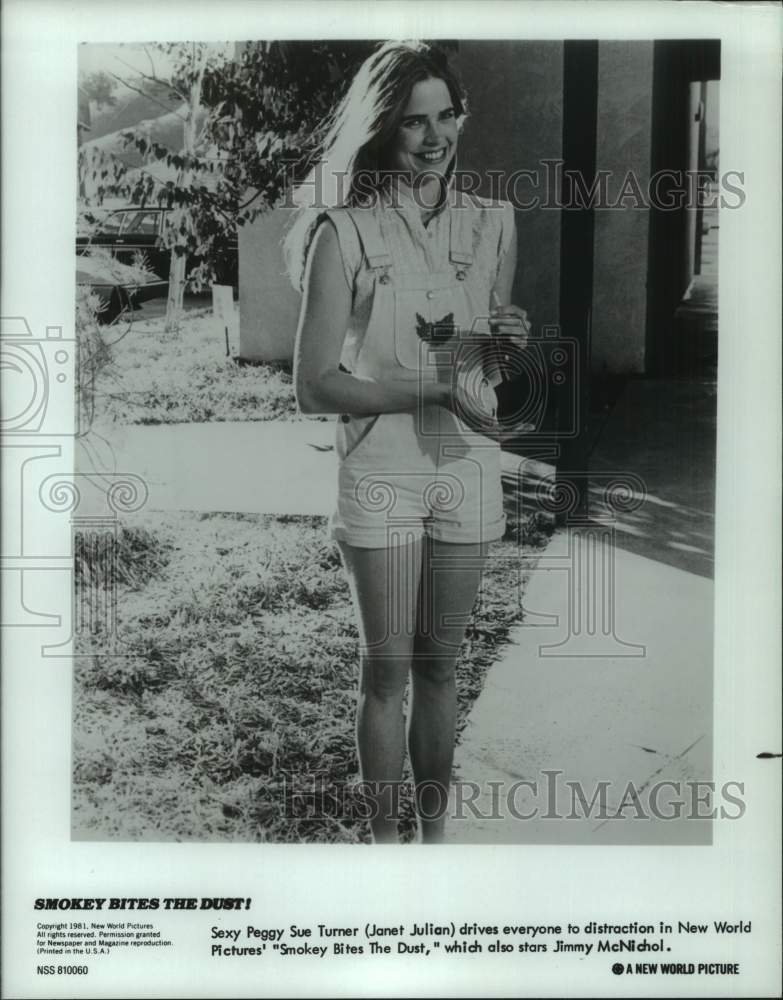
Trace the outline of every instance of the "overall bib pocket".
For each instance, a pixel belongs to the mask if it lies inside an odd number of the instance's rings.
[[[394,345],[396,361],[403,368],[425,373],[432,378],[437,377],[436,357],[439,346],[450,339],[465,322],[465,311],[464,296],[461,289],[450,287],[423,288],[419,287],[395,288],[394,303]]]

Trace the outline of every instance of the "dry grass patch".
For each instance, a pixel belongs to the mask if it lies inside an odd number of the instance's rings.
[[[187,312],[178,331],[163,332],[163,319],[146,322],[119,323],[102,334],[110,344],[112,364],[99,374],[95,388],[95,405],[99,418],[124,424],[159,424],[219,421],[259,421],[298,418],[293,389],[290,366],[280,364],[242,365],[226,355],[224,338],[209,310]]]
[[[349,593],[336,546],[327,538],[324,518],[309,517],[174,513],[139,516],[120,529],[114,575],[118,599],[120,655],[112,655],[112,639],[104,629],[77,639],[74,710],[74,834],[77,838],[302,842],[365,842],[370,835],[350,792],[358,771],[354,741],[358,640]],[[536,514],[523,525],[521,546],[510,540],[495,543],[495,554],[505,558],[490,560],[458,666],[459,724],[460,730],[511,625],[521,617],[522,587],[552,527]],[[99,604],[108,539],[77,536],[77,598]],[[412,803],[406,800],[403,834],[414,834]]]

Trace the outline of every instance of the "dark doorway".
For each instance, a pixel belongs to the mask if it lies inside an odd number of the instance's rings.
[[[720,75],[720,42],[716,40],[656,41],[654,49],[652,142],[652,172],[670,171],[691,176],[690,190],[686,202],[672,210],[653,203],[650,213],[646,355],[648,360],[647,374],[659,377],[690,377],[711,372],[717,362],[717,205],[702,210],[690,193],[700,186],[703,200],[716,201],[719,180],[716,125],[717,85]]]
[[[577,500],[577,510],[586,510],[588,457],[593,443],[593,423],[591,419],[591,323],[593,299],[594,215],[593,205],[580,206],[573,202],[569,178],[579,175],[588,188],[595,178],[598,95],[598,41],[566,41],[564,46],[563,107],[563,177],[560,258],[560,324],[564,343],[571,347],[569,354],[572,366],[557,397],[556,425],[560,441],[560,453],[557,463],[557,480],[569,484]]]

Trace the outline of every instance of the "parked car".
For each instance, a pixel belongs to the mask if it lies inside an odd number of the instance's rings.
[[[76,257],[76,284],[98,296],[103,305],[97,316],[99,323],[110,324],[123,314],[139,308],[142,302],[167,295],[168,283],[154,274],[124,264],[114,259],[106,259],[101,251],[88,251]]]
[[[171,251],[163,244],[163,234],[166,216],[173,210],[159,207],[126,207],[109,213],[98,225],[90,235],[76,235],[76,254],[84,253],[87,247],[103,247],[122,263],[132,265],[137,252],[142,251],[147,262],[160,279],[167,281],[170,269]],[[217,265],[218,283],[236,286],[238,282],[238,246],[236,238]],[[199,264],[200,258],[193,256],[188,258],[187,265],[188,271]]]

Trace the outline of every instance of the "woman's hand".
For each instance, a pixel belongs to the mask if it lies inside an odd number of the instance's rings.
[[[457,329],[452,337],[438,345],[437,381],[427,388],[431,395],[427,401],[435,402],[453,412],[459,419],[476,430],[489,434],[494,433],[498,426],[496,417],[497,399],[490,380],[483,374],[487,337],[467,335]]]
[[[500,337],[507,338],[520,348],[525,348],[532,328],[526,310],[512,304],[504,306],[498,305],[491,310],[490,317],[490,329],[493,334]]]
[[[474,385],[476,379],[466,380],[454,376],[449,385],[439,384],[441,396],[438,402],[453,413],[463,423],[471,429],[489,437],[497,437],[501,432],[496,413],[497,400],[489,382],[485,379]]]

